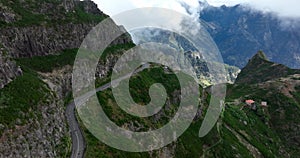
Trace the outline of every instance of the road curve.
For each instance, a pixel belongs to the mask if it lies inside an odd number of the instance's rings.
[[[75,112],[76,106],[73,100],[72,102],[67,105],[66,112],[66,116],[69,127],[69,131],[71,135],[72,143],[72,151],[71,158],[83,158],[86,147],[86,143],[84,139],[84,137],[78,123],[78,121],[76,118]],[[88,92],[82,96],[77,98],[76,98],[78,106],[80,106],[89,98],[95,94],[95,91],[98,92],[103,91],[111,87],[111,85],[116,85],[121,81],[125,79],[129,78],[133,75],[132,74],[128,74],[126,75],[109,83],[105,84],[98,88],[94,91]],[[134,74],[135,74],[144,70],[145,69],[149,68],[151,66],[147,63],[145,64],[144,64],[133,73]]]
[[[83,158],[85,149],[86,147],[85,141],[81,130],[80,129],[78,122],[76,118],[75,111],[75,104],[76,103],[72,102],[68,105],[67,104],[66,112],[66,116],[69,127],[69,131],[71,135],[72,143],[72,151],[71,158]]]

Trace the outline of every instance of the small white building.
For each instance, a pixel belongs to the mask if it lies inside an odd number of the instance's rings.
[[[262,101],[261,104],[261,106],[266,107],[268,106],[267,103],[268,102]]]

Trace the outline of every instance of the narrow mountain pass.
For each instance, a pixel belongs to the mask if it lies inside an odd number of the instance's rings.
[[[71,158],[83,158],[86,147],[86,142],[85,142],[83,134],[80,128],[80,126],[76,117],[75,110],[76,106],[73,100],[72,102],[67,105],[66,112],[67,121],[69,126],[69,130],[71,135],[72,143],[72,151]],[[113,86],[118,85],[118,83],[125,79],[129,78],[133,75],[146,69],[150,67],[150,64],[146,63],[139,68],[135,70],[132,75],[131,73],[110,82],[101,86],[96,89],[96,93],[102,91],[103,91],[109,88],[113,85]],[[76,98],[78,106],[82,106],[84,102],[92,96],[95,95],[95,91],[91,91],[89,92],[88,92],[84,95],[78,98]]]

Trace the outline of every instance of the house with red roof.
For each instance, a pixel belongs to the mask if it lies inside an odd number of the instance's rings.
[[[246,100],[245,103],[253,110],[257,110],[257,107],[254,100]]]

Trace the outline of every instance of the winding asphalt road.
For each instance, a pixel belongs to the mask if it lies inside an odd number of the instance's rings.
[[[113,85],[113,86],[118,85],[119,82],[132,76],[132,74],[128,74],[118,79],[114,80],[110,83],[108,83],[98,88],[94,91],[91,91],[78,98],[76,98],[76,101],[77,105],[75,105],[74,101],[67,105],[66,112],[66,116],[69,127],[69,131],[71,135],[72,143],[72,151],[71,158],[83,158],[86,147],[86,143],[84,139],[83,134],[79,126],[78,121],[75,114],[75,110],[76,106],[80,106],[84,104],[81,103],[83,103],[97,92],[103,91],[109,88]],[[133,73],[133,74],[137,74],[137,73],[142,71],[145,69],[149,68],[151,66],[147,63],[145,64],[144,64]]]
[[[82,132],[80,129],[78,122],[76,118],[75,111],[75,105],[74,101],[68,105],[66,109],[66,113],[67,121],[69,126],[69,130],[71,135],[72,143],[72,151],[71,158],[83,158],[86,146]]]

